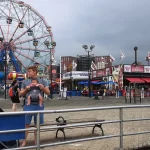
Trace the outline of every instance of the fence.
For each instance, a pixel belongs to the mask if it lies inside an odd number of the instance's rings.
[[[126,119],[124,120],[123,118],[124,114],[123,110],[127,108],[130,109],[134,109],[139,108],[141,109],[150,107],[150,105],[131,105],[129,106],[120,106],[102,107],[85,108],[73,109],[55,110],[36,111],[24,112],[13,112],[15,113],[10,112],[0,113],[0,118],[3,116],[16,116],[28,114],[36,114],[37,116],[37,124],[36,128],[34,127],[26,129],[22,128],[23,129],[6,130],[0,131],[0,135],[6,133],[20,132],[27,131],[36,131],[37,133],[37,145],[18,148],[14,148],[14,150],[29,149],[35,148],[38,150],[40,150],[40,148],[67,144],[86,141],[95,140],[106,139],[118,137],[120,138],[120,142],[119,147],[121,149],[123,149],[124,140],[123,137],[126,136],[150,133],[150,131],[137,132],[131,133],[124,133],[123,131],[123,127],[125,122],[130,122],[137,121],[150,120],[150,118],[142,118]],[[118,120],[114,120],[104,121],[103,124],[118,123],[120,124],[119,129],[120,133],[118,134],[116,134],[104,136],[91,137],[79,139],[72,140],[60,142],[51,143],[47,144],[40,144],[40,130],[44,129],[45,130],[53,130],[59,128],[58,126],[54,126],[40,127],[40,113],[48,114],[59,113],[77,112],[86,111],[108,110],[110,110],[111,109],[114,109],[119,110],[119,118]],[[63,125],[65,126],[60,126],[64,128],[76,126],[74,125]],[[94,122],[90,124],[95,124]],[[86,126],[86,123],[85,124]]]

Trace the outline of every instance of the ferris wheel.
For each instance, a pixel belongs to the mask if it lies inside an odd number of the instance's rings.
[[[40,66],[45,70],[47,69],[49,64],[52,63],[52,58],[54,59],[55,48],[56,44],[54,41],[53,36],[51,29],[51,28],[46,22],[43,16],[42,16],[34,9],[29,5],[24,3],[25,2],[14,0],[2,0],[4,1],[0,1],[0,60],[1,68],[6,68],[6,71],[12,70],[12,68],[16,70],[16,72],[22,72],[22,70],[30,65],[32,65],[36,64]]]

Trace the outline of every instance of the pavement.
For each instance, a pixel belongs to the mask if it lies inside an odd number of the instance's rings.
[[[113,106],[134,105],[140,105],[144,104],[146,105],[150,105],[150,98],[144,98],[141,104],[138,99],[136,104],[132,101],[132,103],[125,103],[124,97],[114,98],[116,97],[107,97],[103,100],[95,100],[94,98],[84,97],[80,96],[70,97],[66,100],[58,99],[58,95],[54,95],[54,98],[49,100],[45,99],[44,102],[45,106],[45,110],[55,110],[66,109],[83,108],[96,107]],[[116,150],[119,146],[119,137],[115,138],[105,139],[100,140],[96,140],[78,143],[64,145],[58,146],[41,148],[44,150],[101,150]],[[76,119],[95,118],[109,120],[119,120],[119,110],[97,110],[99,111],[76,112],[65,113],[61,113],[62,116],[67,119]],[[150,145],[150,134],[141,134],[143,135],[125,136],[124,139],[124,149],[131,149],[148,145]],[[124,133],[139,132],[146,131],[150,131],[150,121],[137,121],[131,122],[124,123]],[[137,108],[135,109],[124,109],[123,114],[124,112],[124,119],[145,118],[150,118],[150,108]],[[86,137],[92,137],[91,132],[92,128],[90,126],[86,128],[79,128],[71,130],[67,129],[66,134],[67,140],[76,139]],[[49,131],[47,132],[41,132],[41,144],[53,143],[54,142],[63,141],[63,138],[55,139],[55,131]],[[112,124],[104,124],[103,127],[105,135],[119,134],[119,127],[120,127],[118,123]],[[11,111],[12,103],[9,98],[5,99],[1,95],[0,100],[0,106],[3,110],[7,112]],[[60,114],[54,113],[56,114],[46,114],[44,118],[46,122],[54,122],[55,120]],[[28,141],[28,146],[33,144],[33,140],[34,134],[30,133],[27,139]],[[18,107],[18,111],[22,111],[22,100]],[[96,130],[96,136],[100,135],[99,134],[99,130]],[[62,137],[61,132],[58,136]]]

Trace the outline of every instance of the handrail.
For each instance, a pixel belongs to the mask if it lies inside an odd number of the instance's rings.
[[[124,106],[112,106],[98,107],[84,108],[72,109],[68,109],[52,110],[47,110],[31,111],[26,111],[10,112],[6,112],[0,113],[0,116],[11,115],[15,115],[28,114],[32,114],[45,113],[43,114],[50,113],[56,113],[71,112],[85,111],[89,111],[93,110],[91,111],[102,110],[114,109],[125,108],[138,108],[142,107],[140,108],[146,107],[144,108],[149,107],[150,107],[150,105],[128,105],[130,106],[126,105]]]
[[[34,111],[16,112],[6,112],[0,113],[0,117],[2,116],[15,115],[32,114],[36,114],[37,116],[37,126],[35,127],[31,127],[27,129],[8,130],[6,130],[0,131],[0,134],[15,132],[30,131],[36,131],[37,133],[37,145],[35,146],[31,146],[11,149],[11,150],[24,149],[28,149],[37,148],[37,150],[40,150],[40,148],[45,147],[47,147],[61,145],[72,143],[87,141],[92,140],[104,139],[109,138],[120,137],[120,149],[123,149],[123,136],[127,136],[141,134],[146,134],[150,133],[150,131],[137,132],[131,133],[123,133],[123,126],[125,122],[140,121],[146,120],[150,120],[150,118],[144,118],[126,119],[124,121],[123,115],[124,117],[124,113],[123,110],[126,109],[146,108],[150,107],[150,105],[128,105],[124,106],[114,106],[98,107],[84,108],[70,109],[52,110]],[[109,110],[111,109],[119,109],[119,120],[108,120],[96,122],[97,123],[108,124],[115,123],[119,123],[120,125],[120,134],[118,134],[103,136],[94,137],[78,139],[74,140],[59,142],[47,144],[40,144],[40,130],[53,129],[57,129],[61,127],[56,125],[46,127],[40,126],[40,114],[42,113],[46,114],[59,113],[75,112],[88,111],[107,110]],[[86,126],[95,124],[95,122],[86,122],[84,123],[80,122],[82,123],[77,123],[62,125],[61,128],[66,128],[80,126],[86,125],[88,125]]]

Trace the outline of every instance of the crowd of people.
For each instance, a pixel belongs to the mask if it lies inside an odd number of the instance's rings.
[[[117,94],[115,93],[119,91],[118,86],[115,87],[114,85],[113,88],[109,89],[109,88],[105,86],[101,86],[98,90],[93,90],[94,92],[93,93],[94,95],[103,96],[114,96]],[[85,86],[82,91],[82,93],[88,93],[89,91],[88,87],[86,86]]]

